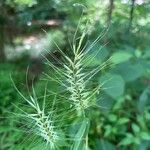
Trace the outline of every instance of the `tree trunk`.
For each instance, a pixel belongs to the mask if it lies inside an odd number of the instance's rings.
[[[4,44],[4,26],[5,22],[4,24],[5,20],[5,16],[6,18],[4,11],[4,1],[0,1],[0,8],[1,12],[0,17],[0,62],[3,62],[5,59]]]
[[[112,15],[114,4],[114,0],[109,0],[109,6],[108,13],[107,26],[108,28],[111,24],[112,19]]]
[[[108,9],[107,18],[106,23],[107,29],[111,27],[112,18],[112,14],[114,6],[114,0],[109,0]],[[108,30],[105,36],[104,43],[106,44],[109,40],[109,33]]]
[[[0,62],[3,62],[5,59],[4,44],[4,29],[3,25],[0,25]]]
[[[132,27],[133,19],[134,15],[135,1],[136,0],[132,0],[131,8],[130,12],[130,16],[129,23],[128,31],[129,33]]]

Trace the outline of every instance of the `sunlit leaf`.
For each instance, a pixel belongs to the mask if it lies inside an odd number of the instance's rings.
[[[100,78],[99,83],[104,85],[102,87],[102,88],[107,94],[113,98],[116,98],[122,95],[123,95],[125,87],[125,83],[123,79],[120,75],[107,73],[108,74],[106,74],[101,77]]]

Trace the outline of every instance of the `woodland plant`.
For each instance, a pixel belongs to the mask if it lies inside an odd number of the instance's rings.
[[[29,93],[26,93],[25,86],[21,89],[20,83],[24,82],[24,62],[21,58],[21,66],[15,59],[15,64],[11,60],[9,64],[1,63],[0,66],[0,150],[43,150],[62,149],[82,150],[93,149],[108,150],[112,149],[123,150],[129,149],[136,150],[141,149],[143,150],[150,149],[150,109],[149,105],[150,91],[150,55],[149,42],[150,20],[148,0],[143,1],[140,5],[136,0],[126,1],[96,1],[85,0],[78,3],[74,4],[75,0],[66,1],[32,0],[13,0],[0,1],[1,10],[5,15],[0,15],[1,45],[2,55],[6,45],[6,51],[8,43],[17,44],[20,48],[20,42],[11,41],[13,32],[11,34],[12,29],[5,32],[5,26],[14,27],[10,23],[18,23],[19,29],[23,28],[23,34],[18,34],[24,37],[32,32],[36,34],[39,28],[35,26],[30,26],[36,20],[40,20],[44,22],[49,18],[59,19],[63,21],[63,32],[54,30],[47,35],[46,45],[52,49],[54,49],[51,39],[55,39],[57,49],[55,54],[59,57],[54,57],[55,53],[50,53],[52,60],[45,56],[46,64],[50,67],[44,75],[44,81],[37,81],[33,88],[32,86],[30,73],[27,80],[29,84]],[[110,26],[109,32],[103,42],[111,41],[107,49],[103,48],[102,55],[99,54],[100,49],[99,40],[104,36],[99,36],[94,42],[88,43],[88,34],[95,38],[101,29]],[[11,71],[15,76],[15,88],[24,100],[20,106],[19,96],[11,86],[9,76]],[[108,64],[109,60],[102,64],[102,63],[110,54],[112,57],[111,62],[118,65],[114,68],[110,68],[108,71],[104,69]],[[78,24],[77,31],[74,31],[77,22],[82,8],[84,9],[82,21]],[[90,27],[83,31],[88,17]],[[66,33],[68,33],[70,46],[66,45]],[[110,77],[112,82],[108,82],[103,87],[103,83]],[[13,115],[7,114],[8,110],[15,113],[15,118]],[[30,3],[36,3],[31,7],[27,7]],[[10,103],[15,103],[15,109]],[[98,105],[104,108],[100,110]],[[73,3],[76,8],[71,7]],[[131,1],[136,4],[131,5]],[[28,23],[29,28],[25,27]],[[51,45],[47,43],[50,40]],[[20,91],[25,92],[23,95]],[[61,50],[58,45],[63,49]],[[43,92],[41,97],[41,91]]]
[[[46,87],[45,90],[44,95],[42,99],[36,96],[36,93],[33,86],[32,88],[32,97],[31,93],[28,99],[16,88],[19,93],[25,100],[27,104],[27,110],[20,109],[22,113],[20,116],[25,118],[26,122],[26,127],[34,136],[35,134],[37,139],[41,139],[43,144],[45,143],[42,149],[64,149],[81,150],[86,150],[90,149],[88,142],[88,135],[90,124],[90,117],[89,112],[92,111],[91,107],[97,107],[96,95],[99,94],[102,85],[97,84],[93,85],[92,78],[102,69],[108,65],[109,60],[97,66],[93,69],[87,67],[86,64],[92,63],[94,57],[99,53],[100,49],[93,55],[89,55],[90,52],[95,44],[97,44],[101,37],[100,35],[89,47],[88,43],[84,44],[86,40],[87,34],[86,30],[84,30],[81,36],[77,38],[77,29],[73,38],[73,43],[71,47],[71,55],[68,55],[60,49],[58,45],[55,43],[59,52],[63,55],[61,61],[54,57],[55,61],[60,65],[55,65],[44,56],[43,56],[46,60],[46,64],[48,64],[53,72],[53,75],[47,74],[45,72],[46,80],[55,82],[59,84],[59,88],[57,92],[52,91]],[[70,128],[74,128],[74,133],[70,133]],[[40,149],[42,148],[37,147],[36,149]]]

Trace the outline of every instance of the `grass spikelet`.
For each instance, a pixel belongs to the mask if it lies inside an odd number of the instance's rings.
[[[74,110],[75,109],[78,115],[85,115],[85,109],[86,109],[93,105],[94,100],[93,97],[99,92],[100,88],[100,86],[95,87],[97,88],[89,87],[88,89],[88,86],[91,81],[96,74],[107,66],[109,65],[109,59],[105,62],[98,66],[97,66],[93,69],[87,67],[86,64],[92,63],[93,60],[103,47],[100,47],[94,56],[90,57],[88,55],[94,46],[105,34],[101,36],[101,35],[97,37],[95,41],[94,41],[89,47],[87,43],[83,44],[86,40],[87,33],[85,29],[80,37],[75,37],[77,36],[78,28],[77,28],[73,38],[73,43],[71,46],[71,56],[66,55],[59,47],[54,40],[54,43],[63,57],[63,62],[62,62],[56,58],[54,58],[56,62],[63,65],[63,69],[56,66],[52,63],[44,56],[46,60],[48,65],[57,73],[56,77],[53,73],[53,77],[47,74],[45,74],[48,78],[48,79],[56,82],[63,86],[64,88],[67,92],[69,96],[68,97],[72,110]]]
[[[67,60],[69,65],[64,65],[64,67],[66,70],[65,77],[66,75],[66,81],[67,81],[69,85],[68,88],[69,93],[70,91],[70,96],[69,100],[72,101],[74,106],[76,110],[83,113],[85,108],[89,107],[88,106],[88,103],[87,98],[89,97],[90,93],[90,92],[85,89],[86,87],[84,79],[85,75],[84,71],[83,70],[82,60],[84,55],[82,54],[84,53],[80,52],[81,45],[84,38],[84,33],[81,37],[80,41],[79,39],[79,44],[76,50],[76,46],[74,44],[73,48],[74,46],[73,52],[74,50],[74,55],[72,61],[69,57],[65,56],[66,60]]]
[[[57,132],[56,130],[55,132],[55,127],[54,122],[52,116],[51,117],[52,112],[50,112],[48,116],[45,114],[44,110],[45,109],[41,110],[39,105],[31,96],[31,102],[29,102],[29,104],[35,111],[36,112],[32,114],[28,114],[28,118],[29,118],[33,121],[36,128],[36,134],[40,136],[45,140],[48,145],[50,145],[51,149],[54,149],[55,147],[55,145],[59,139],[60,138]]]
[[[64,144],[65,143],[61,142],[66,139],[62,131],[60,126],[56,125],[56,122],[59,121],[54,119],[58,117],[55,115],[54,104],[55,106],[56,96],[53,101],[52,106],[49,110],[46,110],[46,107],[45,102],[47,97],[46,93],[46,89],[45,87],[45,92],[43,98],[42,106],[40,106],[40,105],[33,86],[32,87],[32,95],[29,95],[29,98],[26,98],[17,88],[13,82],[15,88],[21,96],[27,103],[29,105],[26,105],[28,109],[22,110],[20,107],[16,107],[23,113],[17,115],[22,117],[20,118],[23,120],[25,120],[25,122],[24,122],[26,127],[24,128],[28,128],[29,132],[28,130],[27,133],[32,133],[36,135],[41,138],[43,142],[47,142],[45,144],[45,148],[48,149],[53,150],[51,149],[56,149],[60,146]],[[63,143],[63,144],[59,144],[62,143]]]
[[[73,58],[71,58],[65,55],[64,56],[66,60],[66,64],[64,64],[65,71],[64,76],[65,74],[67,85],[66,83],[67,90],[68,90],[70,94],[69,99],[72,105],[73,105],[79,115],[80,114],[85,115],[85,109],[93,105],[93,96],[97,94],[95,93],[98,93],[100,89],[100,86],[96,87],[97,88],[92,89],[92,87],[88,88],[88,85],[90,81],[102,68],[106,67],[107,63],[108,62],[106,62],[100,66],[98,66],[92,70],[90,71],[91,70],[86,71],[86,65],[85,67],[84,62],[86,59],[90,59],[87,61],[91,62],[93,58],[86,58],[87,55],[90,50],[94,44],[98,42],[98,37],[88,49],[85,45],[83,48],[83,43],[86,36],[86,32],[84,31],[82,35],[76,40],[74,36],[73,47],[72,45],[73,51]]]

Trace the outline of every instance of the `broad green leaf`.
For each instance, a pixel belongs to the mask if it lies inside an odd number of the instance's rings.
[[[97,141],[97,150],[115,150],[116,149],[114,145],[108,141],[103,139],[98,140],[100,139],[95,140]]]
[[[102,88],[107,94],[113,98],[116,98],[122,95],[123,95],[125,87],[125,83],[123,79],[120,75],[108,73],[106,74],[101,77],[100,78],[99,82],[102,86]]]
[[[126,51],[119,51],[112,54],[112,60],[111,58],[112,63],[117,64],[118,64],[122,62],[124,62],[128,60],[132,57],[132,54]]]
[[[137,79],[143,75],[144,71],[144,69],[142,65],[138,63],[135,63],[133,64],[129,62],[124,62],[126,63],[122,63],[115,67],[113,71],[118,74],[122,76],[125,81],[133,81]]]
[[[117,120],[117,116],[113,114],[110,114],[108,117],[109,121],[114,122],[118,121]]]
[[[86,135],[88,135],[89,127],[89,119],[87,118],[85,118],[81,124],[81,125],[79,129],[74,138],[75,140],[75,141],[71,149],[74,150],[85,150],[83,149],[84,147],[85,141],[84,143],[83,138],[85,139]]]
[[[146,132],[141,132],[140,135],[143,140],[150,140],[150,133]]]
[[[135,133],[139,133],[140,132],[140,128],[137,124],[133,123],[132,126],[132,128]]]
[[[102,111],[104,112],[108,112],[109,109],[111,109],[115,101],[115,100],[105,93],[100,93],[98,96],[98,100],[97,104],[100,106]]]
[[[129,122],[129,119],[127,118],[121,118],[116,122],[120,125],[121,125],[125,124]]]
[[[120,145],[124,145],[125,146],[129,145],[134,142],[133,139],[134,141],[134,137],[131,133],[127,133],[125,138],[121,139],[123,140],[118,144]]]
[[[134,137],[133,142],[134,144],[139,145],[141,141],[142,140],[138,137]]]
[[[144,57],[145,59],[150,58],[150,50],[148,50],[144,51],[143,59]]]
[[[150,61],[145,59],[141,61],[141,65],[143,66],[144,72],[144,76],[148,77],[149,79],[150,73]]]
[[[111,125],[107,125],[103,128],[105,129],[104,136],[105,137],[109,137],[111,135],[112,131],[112,126]]]
[[[150,87],[147,87],[143,92],[140,97],[139,100],[138,104],[138,108],[140,112],[144,112],[142,111],[144,110],[146,106],[150,105],[149,99],[150,95]]]

